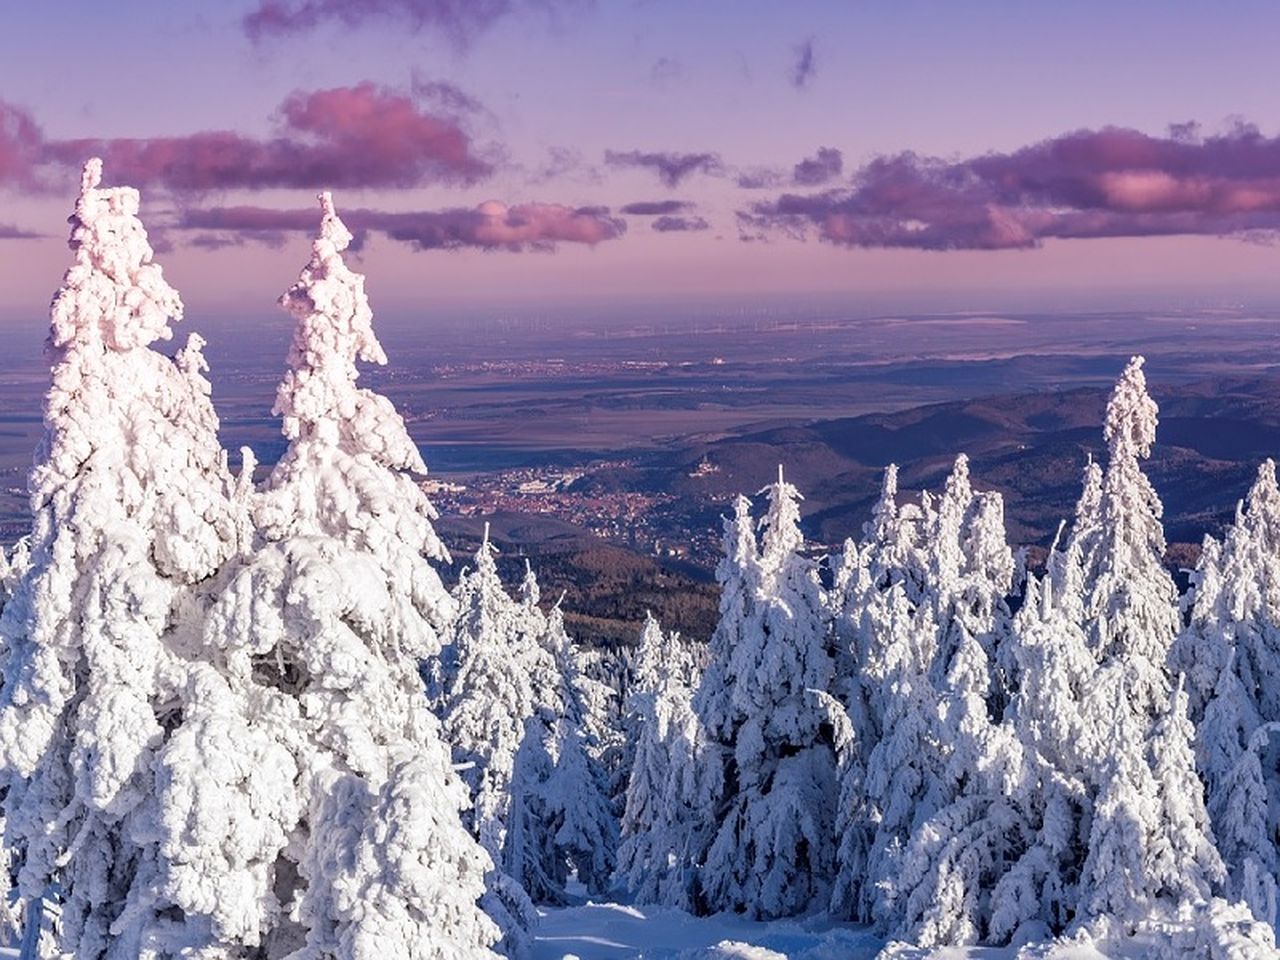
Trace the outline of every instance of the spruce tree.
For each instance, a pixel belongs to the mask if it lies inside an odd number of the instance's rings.
[[[1086,861],[1082,869],[1081,910],[1086,916],[1105,914],[1129,920],[1157,896],[1170,893],[1162,853],[1170,848],[1212,846],[1211,835],[1196,841],[1174,836],[1180,825],[1166,821],[1161,814],[1184,802],[1200,809],[1189,817],[1207,831],[1200,793],[1175,799],[1166,795],[1172,784],[1186,780],[1166,768],[1157,780],[1148,754],[1160,729],[1161,755],[1166,764],[1191,758],[1172,741],[1190,731],[1172,720],[1170,653],[1180,628],[1176,589],[1163,563],[1165,543],[1161,522],[1162,504],[1139,466],[1154,444],[1158,409],[1147,391],[1140,356],[1127,365],[1108,403],[1104,432],[1109,451],[1096,512],[1096,525],[1080,554],[1084,589],[1082,625],[1099,668],[1085,702],[1085,714],[1096,729],[1112,733],[1099,746],[1095,774],[1097,795]],[[1211,869],[1206,876],[1186,877],[1186,883],[1207,889],[1216,877]],[[1115,868],[1120,862],[1131,865],[1121,890]],[[1203,865],[1188,861],[1185,866],[1200,873]]]
[[[609,800],[607,776],[592,748],[586,724],[576,648],[567,634],[558,606],[547,615],[538,606],[540,594],[533,572],[527,569],[519,602],[509,597],[499,579],[487,533],[472,570],[464,572],[455,591],[461,610],[446,652],[451,662],[440,707],[453,755],[471,789],[475,807],[467,822],[505,874],[495,878],[499,896],[489,909],[527,924],[533,916],[521,887],[535,902],[561,904],[569,902],[568,882],[573,871],[593,894],[604,893],[612,876],[617,839],[617,821]]]
[[[1067,550],[1051,556],[1038,616],[1023,607],[1012,643],[1019,681],[1009,714],[1026,759],[1018,804],[1036,836],[994,891],[993,935],[999,938],[1038,923],[1056,933],[1068,919],[1078,928],[1130,932],[1158,917],[1199,909],[1218,916],[1226,905],[1213,897],[1222,888],[1223,874],[1200,791],[1194,777],[1186,699],[1169,661],[1180,620],[1172,580],[1162,564],[1164,548],[1160,501],[1139,466],[1154,442],[1157,410],[1145,387],[1141,358],[1131,360],[1108,403],[1105,434],[1110,452],[1105,472],[1090,464]]]
[[[638,903],[658,903],[687,910],[693,906],[692,870],[689,864],[690,853],[705,845],[711,824],[703,816],[719,788],[717,765],[707,763],[708,744],[691,704],[699,673],[694,655],[677,633],[665,633],[654,617],[648,616],[637,652],[636,681],[629,699],[629,726],[636,736],[635,759],[627,789],[617,873]]]
[[[1108,461],[1102,479],[1095,519],[1088,517],[1079,540],[1083,586],[1083,625],[1099,665],[1125,664],[1134,672],[1128,690],[1134,701],[1127,708],[1152,720],[1164,710],[1171,687],[1168,665],[1170,649],[1180,629],[1176,586],[1162,563],[1166,547],[1161,520],[1164,508],[1141,466],[1155,440],[1158,408],[1146,389],[1142,357],[1134,357],[1121,375],[1107,407],[1103,434],[1108,446]]]
[[[609,774],[601,759],[601,745],[590,727],[592,687],[584,681],[580,667],[581,651],[566,629],[563,612],[558,602],[547,614],[541,642],[554,658],[558,674],[558,712],[552,734],[552,754],[556,763],[554,776],[545,796],[547,817],[554,830],[556,849],[590,893],[599,896],[609,891],[615,870],[619,828],[617,811],[613,807]]]
[[[1021,942],[1039,939],[1064,931],[1077,913],[1080,870],[1088,841],[1088,816],[1092,809],[1094,772],[1098,759],[1094,724],[1085,717],[1084,700],[1098,668],[1082,628],[1055,597],[1053,577],[1047,574],[1042,581],[1029,577],[1009,642],[1018,683],[1004,718],[1020,745],[1020,773],[1009,795],[1025,825],[1022,850],[1010,858],[1006,871],[992,887],[988,940]],[[1054,569],[1059,555],[1050,553],[1049,568]]]
[[[912,693],[912,683],[899,683],[897,678],[918,676],[926,671],[934,637],[918,631],[927,580],[926,561],[922,551],[923,517],[917,506],[897,504],[897,467],[891,464],[885,471],[880,497],[863,529],[862,543],[847,542],[835,576],[831,604],[836,650],[835,695],[843,700],[851,731],[848,745],[839,754],[840,793],[837,816],[837,867],[830,908],[837,915],[870,922],[879,892],[873,877],[891,867],[881,861],[902,841],[889,838],[905,828],[886,824],[884,800],[890,770],[879,766],[892,749],[879,744]],[[920,726],[906,725],[896,733],[909,738]]]
[[[389,399],[356,386],[358,360],[385,364],[362,281],[342,260],[351,237],[326,194],[310,261],[280,301],[297,322],[275,407],[289,445],[253,504],[256,542],[229,571],[199,641],[210,654],[211,666],[191,679],[184,725],[191,733],[183,748],[160,758],[174,785],[174,801],[163,809],[167,843],[181,851],[185,883],[214,906],[216,923],[238,922],[261,940],[268,956],[356,956],[489,957],[502,932],[480,907],[493,864],[459,819],[470,802],[422,689],[418,664],[438,655],[454,607],[431,562],[447,556],[431,525],[436,515],[416,481],[425,470],[420,454]],[[242,891],[242,902],[226,897],[225,890]]]
[[[1206,788],[1212,826],[1229,873],[1228,893],[1247,901],[1259,919],[1270,921],[1275,915],[1276,855],[1273,839],[1280,824],[1274,811],[1280,799],[1280,726],[1280,700],[1274,692],[1280,669],[1280,499],[1273,461],[1261,465],[1255,482],[1221,543],[1207,536],[1192,581],[1189,621],[1173,653],[1176,667],[1186,672],[1189,711],[1196,728],[1196,761]]]
[[[487,527],[472,567],[463,571],[453,592],[458,611],[444,652],[453,665],[444,687],[440,713],[446,738],[471,794],[473,807],[463,819],[493,858],[499,858],[505,840],[514,758],[522,740],[527,719],[539,715],[546,723],[560,711],[553,695],[559,680],[554,659],[539,643],[544,621],[536,606],[526,607],[508,597],[499,577]]]
[[[901,856],[885,859],[894,868],[878,878],[881,921],[924,945],[974,943],[988,938],[990,890],[1024,842],[1025,823],[1008,796],[1020,773],[1021,755],[1011,729],[998,723],[1007,695],[994,665],[1001,654],[1010,623],[1005,597],[1011,588],[1014,560],[1005,540],[1002,501],[998,494],[973,492],[966,458],[961,455],[946,483],[927,539],[929,624],[937,632],[927,678],[921,674],[907,681],[926,696],[911,713],[932,721],[933,731],[908,745],[923,754],[920,760],[905,758],[901,751],[885,752],[883,761],[871,768],[870,791],[881,778],[900,783],[901,771],[918,764],[921,776],[916,808],[903,820],[905,848]]]
[[[230,478],[220,446],[198,334],[171,359],[150,346],[171,337],[170,323],[182,317],[182,302],[163,277],[138,217],[140,195],[131,188],[102,188],[102,162],[91,159],[85,166],[69,243],[76,257],[53,301],[51,331],[52,383],[44,405],[45,430],[29,483],[34,521],[27,556],[21,547],[0,626],[3,649],[3,683],[0,687],[0,782],[5,792],[5,848],[19,896],[33,903],[54,890],[61,903],[60,949],[80,957],[170,956],[191,944],[205,950],[244,931],[217,929],[218,905],[192,899],[174,872],[180,856],[162,837],[165,805],[173,796],[160,762],[184,723],[185,698],[203,585],[238,547]]]
[[[733,515],[724,519],[722,537],[723,555],[716,568],[716,577],[720,590],[717,625],[710,639],[706,672],[695,696],[695,708],[710,732],[720,741],[732,734],[733,722],[729,667],[735,651],[742,642],[748,619],[755,607],[760,576],[758,548],[749,499],[740,495],[735,498]]]
[[[720,826],[703,863],[700,878],[705,907],[714,910],[734,910],[765,918],[801,913],[827,901],[834,872],[831,838],[834,834],[836,767],[834,732],[827,705],[833,670],[833,656],[816,565],[798,552],[803,545],[796,487],[786,482],[780,468],[778,481],[766,489],[769,500],[759,552],[742,557],[738,550],[751,541],[741,533],[742,510],[731,524],[727,581],[732,585],[744,570],[750,573],[740,581],[755,587],[730,596],[714,643],[708,677],[725,684],[720,713],[707,722],[719,741],[726,760]]]

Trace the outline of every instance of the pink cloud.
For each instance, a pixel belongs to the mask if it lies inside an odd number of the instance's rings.
[[[344,210],[343,217],[361,244],[369,232],[377,232],[421,250],[474,248],[515,251],[554,249],[560,242],[593,245],[622,236],[626,223],[600,208],[575,208],[553,203],[526,203],[509,206],[497,201],[489,201],[474,208],[433,211],[392,212],[363,209]],[[314,232],[317,222],[314,210],[276,210],[248,206],[190,209],[181,214],[177,228],[202,231],[192,241],[203,246],[251,241],[277,245],[284,232]]]
[[[473,183],[491,172],[488,164],[475,155],[469,138],[456,121],[423,113],[411,97],[366,82],[352,87],[293,94],[280,106],[281,135],[263,141],[228,132],[199,133],[191,136],[136,140],[65,141],[49,146],[54,155],[68,163],[91,154],[101,155],[108,168],[120,180],[141,185],[160,183],[177,190],[202,190],[214,188],[317,187],[406,187],[428,182]]]
[[[1155,137],[1132,130],[1115,128],[1074,132],[1006,154],[990,154],[955,162],[906,153],[874,159],[855,173],[852,187],[809,194],[788,193],[740,212],[739,222],[744,237],[757,237],[774,230],[802,237],[814,232],[826,242],[853,247],[901,247],[938,250],[1032,248],[1047,239],[1191,234],[1252,236],[1280,232],[1280,138],[1265,138],[1252,126],[1240,126],[1219,136],[1200,138],[1194,126],[1181,125],[1167,137]]]
[[[365,82],[354,86],[291,94],[279,107],[277,135],[261,139],[230,131],[206,131],[188,135],[148,138],[93,138],[46,140],[28,114],[0,101],[0,182],[31,183],[38,168],[47,165],[77,169],[87,156],[100,155],[114,179],[140,186],[162,186],[181,193],[218,189],[408,187],[429,183],[472,184],[491,174],[491,165],[480,156],[458,118],[437,116],[424,110],[413,96]]]

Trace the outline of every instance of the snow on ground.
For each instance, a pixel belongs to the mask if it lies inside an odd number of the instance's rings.
[[[1139,960],[1171,956],[1154,943],[1137,938],[1107,945],[1105,951],[1089,943],[1040,944],[1019,948],[950,947],[923,949],[903,944],[888,944],[866,928],[820,918],[757,922],[730,913],[700,918],[672,908],[588,902],[564,908],[542,908],[531,960],[723,960],[916,960]]]
[[[621,960],[625,958],[675,958],[682,960],[780,960],[870,960],[885,944],[864,928],[834,923],[825,919],[755,922],[728,913],[700,919],[670,908],[587,902],[581,906],[540,910],[541,921],[535,933],[533,960]]]

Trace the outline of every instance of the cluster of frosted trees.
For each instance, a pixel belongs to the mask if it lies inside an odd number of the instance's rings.
[[[531,902],[558,904],[567,902],[572,877],[597,896],[609,890],[614,870],[618,828],[604,752],[611,741],[607,689],[582,674],[576,649],[567,634],[558,605],[546,614],[539,605],[540,593],[534,574],[528,567],[517,599],[508,595],[499,577],[487,530],[471,569],[464,570],[454,591],[458,611],[442,655],[424,665],[428,689],[473,803],[463,814],[464,822],[497,866],[493,892],[484,905],[509,933],[502,945],[507,954],[519,956],[526,946],[520,935],[537,921]]]
[[[471,669],[452,598],[431,563],[446,556],[431,526],[435,515],[414,477],[426,470],[402,420],[386,398],[357,386],[356,360],[384,363],[362,283],[341,258],[351,238],[325,194],[310,261],[280,301],[297,322],[276,404],[288,449],[260,484],[251,452],[234,474],[221,447],[198,335],[171,358],[151,348],[182,315],[182,303],[153,260],[132,188],[101,188],[101,163],[90,161],[71,223],[74,261],[52,306],[52,383],[31,481],[33,529],[0,569],[0,768],[5,856],[27,955],[73,955],[79,958],[465,958],[494,956],[499,942],[518,943],[526,900],[495,863],[494,833],[515,833],[556,816],[556,829],[514,847],[528,873],[561,883],[563,866],[543,856],[538,844],[556,844],[584,870],[610,870],[580,810],[563,811],[554,790],[593,774],[575,726],[560,723],[576,694],[566,685],[531,706],[513,776],[540,778],[539,808],[506,811],[486,800],[476,806],[424,691],[420,668],[453,644],[459,672]],[[566,658],[563,634],[554,615],[539,621],[538,639],[548,658]],[[465,616],[485,616],[483,570],[459,588]]]
[[[101,163],[89,162],[72,222],[74,261],[52,306],[52,383],[31,481],[34,528],[0,563],[0,768],[5,852],[27,955],[61,952],[83,958],[462,958],[525,954],[537,903],[565,903],[575,883],[602,894],[614,878],[625,757],[618,686],[587,675],[557,605],[545,612],[531,570],[514,600],[500,582],[487,534],[472,568],[448,592],[432,564],[448,558],[417,480],[426,466],[390,401],[357,385],[357,361],[386,363],[360,277],[341,256],[352,239],[325,193],[310,261],[280,302],[297,323],[275,404],[288,448],[260,485],[249,449],[235,474],[221,445],[198,334],[171,358],[150,346],[170,337],[183,305],[154,262],[132,188],[101,188]]]
[[[1023,943],[1059,936],[1159,935],[1182,956],[1273,956],[1280,793],[1280,714],[1280,492],[1269,460],[1222,542],[1208,539],[1189,594],[1181,599],[1165,566],[1160,501],[1140,467],[1154,440],[1157,412],[1136,357],[1120,377],[1106,413],[1107,463],[1089,463],[1071,528],[1050,553],[1043,576],[1028,575],[1006,544],[1001,497],[972,489],[966,457],[960,456],[941,493],[900,505],[892,466],[864,537],[824,564],[803,555],[797,491],[780,473],[758,525],[744,497],[725,524],[720,619],[704,665],[665,649],[673,642],[654,626],[646,631],[635,700],[639,730],[623,825],[619,872],[639,900],[768,918],[825,909],[918,944]]]

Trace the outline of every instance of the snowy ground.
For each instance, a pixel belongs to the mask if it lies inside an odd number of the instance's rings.
[[[729,914],[698,919],[680,911],[655,907],[639,907],[608,903],[588,903],[582,906],[543,910],[532,960],[620,960],[624,958],[741,958],[745,960],[860,960],[874,957],[884,943],[863,928],[834,924],[829,920],[753,922]]]
[[[729,914],[700,918],[672,909],[589,902],[581,906],[541,910],[542,921],[536,932],[532,960],[622,960],[629,957],[650,960],[869,960],[883,954],[884,960],[1138,960],[1171,956],[1151,942],[1136,938],[1109,944],[1104,949],[1088,944],[1035,945],[1021,949],[971,947],[924,950],[900,944],[888,946],[865,928],[821,919],[754,922]]]

